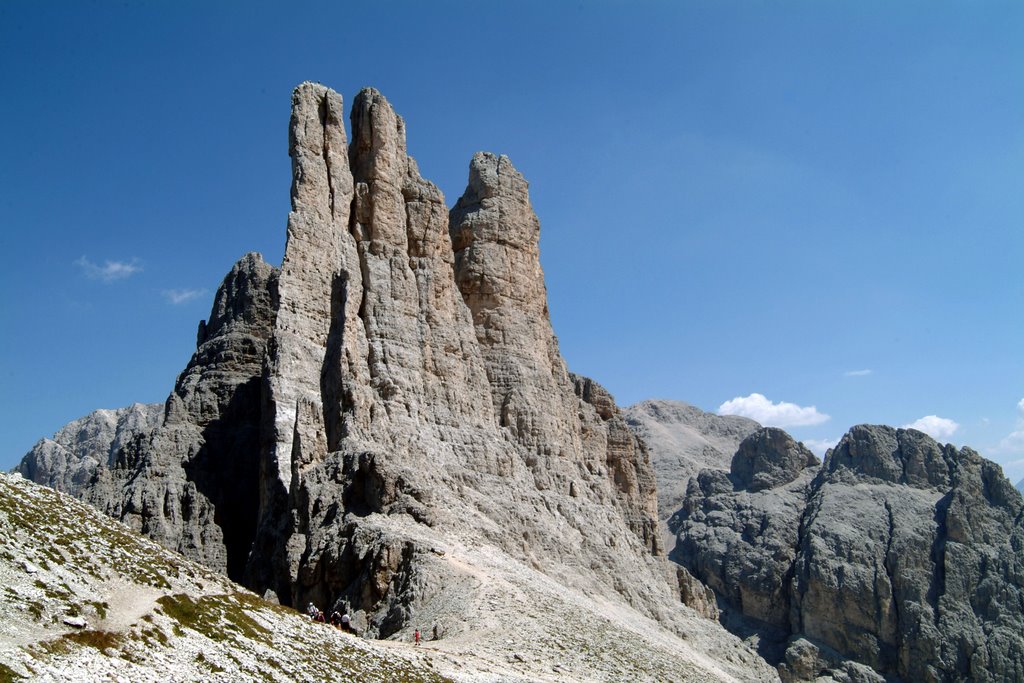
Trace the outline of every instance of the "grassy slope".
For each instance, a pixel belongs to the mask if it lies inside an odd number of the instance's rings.
[[[132,681],[259,680],[433,682],[450,680],[432,671],[430,654],[378,646],[311,622],[292,611],[274,606],[232,584],[228,580],[141,537],[77,501],[14,476],[0,475],[0,538],[6,539],[0,551],[0,681],[28,678],[35,680],[98,680],[122,676]],[[84,618],[87,626],[77,629],[64,621]]]

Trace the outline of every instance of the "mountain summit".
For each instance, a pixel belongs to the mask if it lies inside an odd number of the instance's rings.
[[[619,612],[690,637],[673,648],[731,651],[728,662],[672,665],[747,679],[773,675],[770,669],[737,640],[681,604],[678,581],[662,547],[653,470],[644,444],[632,434],[610,394],[594,381],[569,373],[551,327],[539,250],[539,222],[531,207],[527,183],[506,156],[478,152],[470,162],[468,189],[449,212],[440,189],[422,177],[406,149],[406,124],[377,90],[363,89],[350,110],[352,141],[346,137],[342,96],[319,84],[303,83],[294,90],[288,140],[293,172],[285,254],[279,269],[247,254],[231,270],[218,290],[209,319],[199,324],[196,350],[154,426],[141,426],[84,476],[45,475],[136,530],[282,604],[348,610],[357,626],[371,637],[397,634],[415,623],[449,635],[476,629],[527,633],[543,622],[528,597],[558,590]],[[494,608],[508,602],[500,617],[482,624],[479,610],[486,593]],[[543,591],[521,587],[523,571],[547,586]]]

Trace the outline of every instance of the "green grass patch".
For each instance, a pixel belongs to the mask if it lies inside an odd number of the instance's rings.
[[[206,668],[213,673],[220,673],[225,671],[225,669],[206,659],[202,652],[196,655],[194,661],[198,664]]]
[[[162,597],[157,601],[164,613],[183,627],[193,630],[217,642],[242,639],[264,641],[269,639],[270,631],[258,623],[246,613],[246,606],[252,605],[248,595],[242,592],[231,595],[204,596],[196,600],[185,594],[177,594]]]
[[[109,604],[105,601],[90,601],[90,603],[94,609],[100,620],[105,620],[108,614]]]
[[[25,680],[24,677],[18,674],[4,663],[0,662],[0,683],[13,683],[17,681]]]
[[[62,638],[71,643],[84,647],[89,647],[97,650],[101,652],[109,648],[116,648],[122,643],[123,638],[120,634],[108,631],[98,630],[83,630],[64,634]]]

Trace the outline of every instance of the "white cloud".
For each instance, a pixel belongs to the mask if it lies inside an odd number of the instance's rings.
[[[830,419],[829,415],[818,412],[815,406],[803,407],[793,403],[784,402],[774,403],[761,394],[753,393],[745,397],[737,397],[723,403],[718,409],[718,413],[722,415],[737,415],[751,418],[766,426],[785,427],[818,425]]]
[[[910,429],[914,429],[925,433],[938,440],[948,439],[959,429],[960,425],[951,419],[939,417],[935,415],[929,415],[918,419],[911,423],[902,426],[903,428]]]
[[[1024,452],[1024,429],[1020,429],[1012,432],[1001,440],[994,450],[999,453],[1017,453]]]
[[[164,296],[172,305],[180,305],[204,296],[208,292],[204,289],[170,289],[162,291]]]
[[[849,377],[854,377],[867,376],[873,374],[873,370],[869,369],[861,369],[857,370],[852,370],[844,372],[844,376]]]
[[[829,438],[824,439],[806,439],[802,440],[803,444],[818,456],[823,458],[827,450],[834,447],[838,443],[839,439]]]
[[[1017,403],[1017,409],[1020,415],[1017,421],[1016,429],[1002,439],[999,443],[993,450],[993,452],[1011,454],[1020,453],[1024,453],[1024,398]]]
[[[102,266],[91,261],[84,255],[73,263],[81,268],[84,274],[91,279],[96,279],[108,282],[126,278],[143,271],[138,259],[134,258],[129,262],[107,260]]]

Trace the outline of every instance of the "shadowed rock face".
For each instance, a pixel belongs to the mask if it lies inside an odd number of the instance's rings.
[[[351,144],[344,130],[342,97],[321,85],[303,83],[293,93],[289,138],[293,175],[284,260],[275,270],[251,254],[238,263],[220,287],[209,322],[200,325],[196,353],[175,387],[159,425],[142,432],[74,493],[150,536],[287,604],[343,605],[366,623],[368,634],[392,634],[450,578],[437,565],[432,538],[492,544],[523,563],[560,578],[616,592],[655,617],[678,598],[678,585],[661,556],[654,477],[645,448],[627,429],[613,399],[600,385],[568,372],[551,328],[539,255],[539,223],[530,204],[527,183],[506,158],[480,153],[470,163],[469,186],[450,214],[439,188],[422,178],[406,150],[405,123],[379,91],[365,89],[355,98],[351,113]]]
[[[263,424],[261,376],[274,315],[273,302],[277,273],[256,254],[247,254],[231,269],[216,293],[209,320],[199,323],[196,351],[164,406],[137,405],[117,411],[97,411],[64,427],[52,440],[43,440],[22,460],[19,470],[26,478],[72,493],[167,546],[237,578],[247,562],[257,523],[260,438]]]
[[[858,669],[849,659],[905,681],[1018,680],[1024,677],[1024,583],[1022,499],[996,466],[971,450],[942,446],[918,431],[863,425],[852,428],[817,468],[799,444],[763,429],[744,442],[735,456],[731,475],[707,470],[692,484],[682,509],[670,521],[679,541],[671,556],[712,587],[728,607],[779,640],[789,639],[776,654],[784,680],[805,680],[826,669]]]

